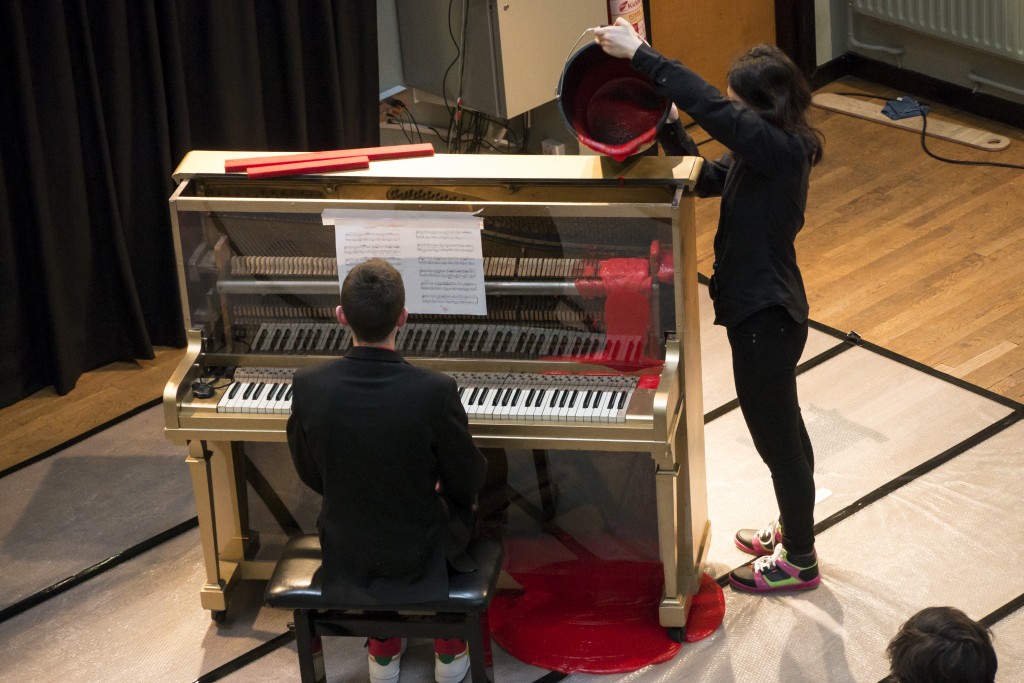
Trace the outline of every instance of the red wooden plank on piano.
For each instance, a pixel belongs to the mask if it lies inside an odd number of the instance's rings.
[[[365,156],[350,157],[294,163],[255,167],[247,170],[247,177],[252,178],[265,178],[292,175],[369,168],[369,159]]]
[[[364,156],[371,160],[379,160],[425,156],[431,156],[435,153],[431,143],[419,143],[392,146],[335,150],[288,155],[230,159],[225,161],[225,172],[236,172],[264,166],[343,158]]]

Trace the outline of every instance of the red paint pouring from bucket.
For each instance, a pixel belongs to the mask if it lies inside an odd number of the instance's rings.
[[[563,70],[558,89],[559,108],[566,125],[578,140],[587,147],[621,161],[650,147],[667,118],[672,103],[658,93],[652,81],[634,70],[628,60],[609,56],[595,42],[583,47],[570,57]]]

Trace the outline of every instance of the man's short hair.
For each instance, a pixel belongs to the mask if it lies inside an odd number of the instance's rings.
[[[342,286],[341,303],[344,314],[354,334],[362,343],[376,343],[384,340],[395,327],[404,307],[405,297],[404,285],[400,273],[384,259],[372,258],[353,267],[345,278]]]
[[[891,670],[891,678],[900,683],[993,683],[997,668],[997,660],[988,629],[974,621],[960,610],[952,607],[929,607],[918,612],[905,622],[887,647]]]

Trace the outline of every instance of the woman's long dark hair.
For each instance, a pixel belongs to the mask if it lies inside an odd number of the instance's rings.
[[[787,131],[801,135],[807,142],[812,151],[811,156],[812,165],[818,164],[823,155],[823,136],[818,130],[810,126],[806,117],[807,110],[811,103],[811,91],[806,79],[789,57],[776,46],[762,44],[752,48],[734,63],[728,75],[728,83],[733,92],[764,119]]]

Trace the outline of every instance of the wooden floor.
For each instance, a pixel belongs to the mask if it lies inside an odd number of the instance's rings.
[[[868,341],[1023,403],[1024,397],[1024,170],[946,164],[925,156],[916,134],[814,107],[811,120],[826,136],[825,160],[813,171],[806,225],[796,244],[807,286],[813,319],[843,331],[855,331]],[[73,392],[61,397],[48,388],[0,411],[0,470],[34,456],[159,396],[183,351],[162,348],[154,361],[113,364],[82,376]],[[939,155],[961,159],[1024,164],[1024,131],[937,106],[931,116],[1009,136],[1013,140],[1006,150],[992,153],[930,138],[928,148]],[[709,275],[718,200],[701,200],[698,204],[698,268]],[[842,79],[821,90],[835,92],[867,92],[894,97],[897,93],[854,79]],[[702,153],[712,158],[724,151],[714,142],[702,146]]]

